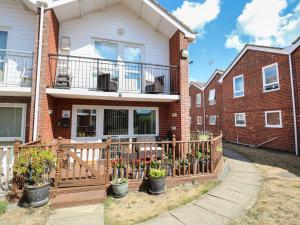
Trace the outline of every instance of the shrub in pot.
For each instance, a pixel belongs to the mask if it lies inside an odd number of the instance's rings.
[[[150,169],[149,174],[150,187],[149,192],[152,194],[158,195],[164,192],[165,183],[166,177],[166,170],[164,169],[152,169],[154,168]]]
[[[50,181],[50,173],[55,167],[56,160],[56,156],[53,151],[33,148],[21,151],[19,157],[18,157],[14,166],[14,170],[15,174],[19,177],[25,182],[24,187],[27,200],[30,206],[34,207],[38,207],[43,205],[47,203],[49,199]]]
[[[126,195],[128,192],[128,180],[124,178],[118,178],[114,180],[111,183],[115,197],[122,197],[126,196]]]

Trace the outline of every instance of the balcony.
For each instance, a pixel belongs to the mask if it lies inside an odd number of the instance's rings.
[[[146,101],[171,101],[178,100],[179,74],[178,66],[171,66],[122,61],[106,60],[95,58],[81,57],[75,56],[57,55],[51,54],[49,57],[49,64],[51,81],[50,88],[47,89],[47,93],[56,97],[64,97],[115,100],[132,100],[139,101],[138,99]]]
[[[0,49],[0,95],[15,96],[22,94],[22,96],[26,95],[30,96],[31,94],[32,73],[33,69],[33,53],[29,52],[20,51],[6,50]]]

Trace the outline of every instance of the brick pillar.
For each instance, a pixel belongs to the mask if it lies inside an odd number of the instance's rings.
[[[177,139],[184,141],[189,140],[190,133],[189,120],[189,78],[188,63],[188,59],[182,59],[180,50],[184,49],[188,49],[188,40],[184,36],[182,32],[178,30],[170,39],[169,41],[170,61],[170,65],[179,65],[179,73],[177,78],[178,82],[178,88],[179,92],[180,100],[175,102],[170,103],[170,127],[176,127],[176,130],[172,133],[175,134]],[[177,113],[177,117],[172,117],[172,113]]]
[[[39,118],[38,133],[42,138],[44,140],[49,140],[53,139],[53,135],[52,122],[53,119],[51,115],[49,115],[49,110],[54,110],[55,98],[51,97],[46,94],[46,88],[50,86],[52,82],[49,63],[49,59],[48,55],[51,53],[56,54],[58,53],[58,45],[59,27],[59,23],[53,10],[51,9],[45,11],[44,23],[43,32],[42,55],[41,72],[41,76],[39,106]]]

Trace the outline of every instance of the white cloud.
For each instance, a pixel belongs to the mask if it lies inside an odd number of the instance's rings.
[[[202,3],[196,2],[184,1],[182,5],[176,9],[173,13],[176,17],[182,21],[191,28],[196,30],[201,33],[202,33],[204,28],[206,24],[217,18],[217,17],[220,12],[220,0],[207,0]]]
[[[300,33],[300,3],[289,13],[284,13],[284,11],[288,6],[287,0],[252,0],[251,2],[246,4],[241,15],[238,18],[236,28],[227,38],[225,43],[225,47],[240,50],[240,44],[245,38],[250,43],[254,44],[272,46],[285,46],[290,44]]]

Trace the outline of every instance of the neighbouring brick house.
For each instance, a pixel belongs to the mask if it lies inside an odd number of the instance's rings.
[[[191,81],[190,84],[189,88],[189,92],[190,104],[189,103],[190,109],[190,130],[191,132],[204,131],[204,100],[203,89],[205,85],[205,83],[201,82],[197,82]]]

